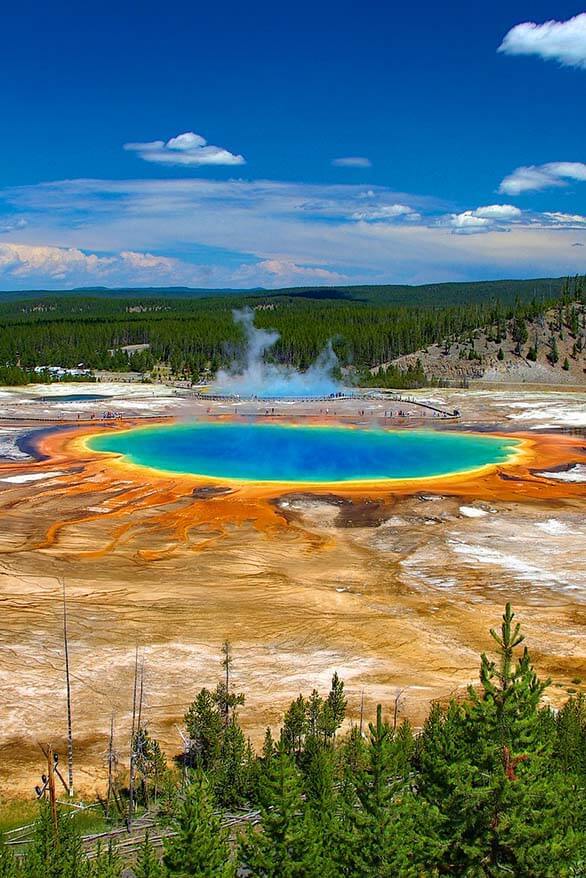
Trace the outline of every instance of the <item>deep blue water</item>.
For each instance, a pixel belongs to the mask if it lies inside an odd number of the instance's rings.
[[[102,394],[57,394],[53,395],[49,395],[41,397],[41,401],[46,402],[70,402],[91,401],[106,400],[112,398]]]
[[[516,447],[515,440],[448,432],[383,430],[244,423],[203,423],[186,425],[156,426],[100,435],[90,438],[89,445],[93,450],[119,453],[132,463],[166,471],[251,481],[332,482],[426,477],[463,471],[505,461]]]

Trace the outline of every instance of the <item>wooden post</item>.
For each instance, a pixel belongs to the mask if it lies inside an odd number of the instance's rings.
[[[113,771],[114,753],[113,749],[114,733],[114,713],[112,713],[110,727],[108,755],[108,784],[106,806],[106,817],[109,818],[110,814],[110,807],[113,785]]]
[[[55,837],[57,837],[58,828],[56,795],[54,767],[54,755],[52,746],[48,744],[47,751],[47,766],[48,788],[50,803],[51,816],[55,833]]]
[[[132,723],[130,745],[129,774],[129,791],[128,824],[128,829],[130,832],[132,822],[134,803],[134,792],[135,756],[134,751],[136,728],[137,689],[138,667],[138,644],[136,645],[133,696],[133,704]]]
[[[62,581],[63,593],[63,632],[67,701],[67,757],[68,779],[68,793],[69,797],[73,797],[74,793],[73,768],[73,745],[72,722],[71,692],[69,658],[67,619],[67,607],[65,585],[65,580]]]
[[[396,730],[398,722],[399,710],[401,706],[401,701],[403,694],[405,690],[401,689],[397,690],[394,702],[393,725],[393,729]]]
[[[232,660],[231,646],[230,642],[226,640],[223,644],[222,651],[224,657],[222,662],[225,672],[225,694],[224,717],[224,723],[226,727],[229,723],[230,705],[230,672],[233,659]]]

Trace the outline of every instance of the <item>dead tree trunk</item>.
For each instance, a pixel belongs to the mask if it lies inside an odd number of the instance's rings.
[[[72,716],[71,691],[70,678],[69,653],[68,640],[67,611],[67,607],[65,585],[65,580],[62,581],[63,593],[63,633],[67,702],[67,757],[68,779],[68,793],[71,798],[74,794],[73,767],[73,749]]]

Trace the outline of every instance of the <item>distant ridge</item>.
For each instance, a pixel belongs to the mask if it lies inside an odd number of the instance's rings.
[[[413,285],[406,284],[313,286],[287,287],[269,290],[259,287],[244,289],[222,288],[195,288],[179,286],[159,287],[115,287],[93,286],[59,290],[34,289],[26,290],[0,291],[0,301],[29,300],[33,298],[54,298],[76,296],[83,298],[110,298],[189,299],[233,297],[239,299],[282,296],[321,300],[341,300],[380,304],[420,304],[433,305],[460,304],[466,302],[485,302],[494,299],[513,301],[517,297],[524,300],[554,296],[560,293],[565,279],[561,277],[549,278],[491,280],[464,282],[448,282]]]

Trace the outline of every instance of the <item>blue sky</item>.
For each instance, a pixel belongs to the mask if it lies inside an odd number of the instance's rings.
[[[586,272],[586,13],[576,3],[411,4],[304,2],[280,6],[258,2],[217,4],[102,3],[88,11],[58,1],[51,4],[20,3],[4,13],[0,76],[3,83],[0,150],[0,289],[102,285],[276,286],[298,284],[423,282]]]

